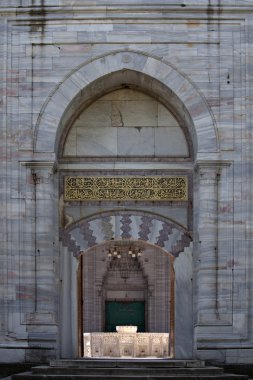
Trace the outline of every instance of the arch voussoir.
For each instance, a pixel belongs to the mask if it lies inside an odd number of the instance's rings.
[[[139,52],[127,51],[117,51],[85,63],[70,74],[66,78],[55,90],[46,101],[42,109],[38,119],[35,132],[34,147],[35,152],[55,152],[57,142],[60,142],[57,138],[58,129],[63,127],[61,122],[71,105],[75,102],[75,106],[80,108],[82,104],[82,95],[89,86],[109,75],[113,78],[113,74],[124,70],[138,73],[142,75],[139,79],[139,87],[146,86],[144,78],[146,76],[160,84],[169,91],[174,93],[188,113],[193,123],[195,129],[197,144],[196,152],[211,152],[218,151],[219,147],[215,124],[210,110],[202,95],[197,90],[189,80],[171,65],[163,60],[158,59]],[[150,87],[150,93],[155,87],[154,81]],[[180,102],[175,106],[180,108]],[[156,95],[159,96],[160,89]],[[161,96],[167,96],[161,93]],[[52,124],[52,117],[54,121]]]
[[[141,240],[166,250],[176,257],[181,252],[190,245],[191,239],[187,231],[180,226],[168,219],[160,219],[156,216],[151,214],[141,213],[135,214],[127,211],[125,212],[106,214],[99,214],[91,220],[85,219],[71,225],[66,229],[62,229],[60,234],[63,245],[67,247],[74,256],[78,256],[82,251],[100,244],[108,240],[115,239],[120,239]]]

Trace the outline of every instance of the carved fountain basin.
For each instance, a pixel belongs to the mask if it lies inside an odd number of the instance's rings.
[[[127,334],[136,333],[137,331],[137,326],[116,326],[116,331],[119,333],[129,333]]]

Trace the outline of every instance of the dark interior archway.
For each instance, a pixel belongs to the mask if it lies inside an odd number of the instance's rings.
[[[78,279],[79,283],[78,289],[79,295],[78,303],[79,339],[79,354],[83,355],[83,332],[96,332],[115,331],[115,326],[122,323],[131,324],[136,323],[139,332],[170,332],[170,355],[173,356],[174,350],[175,304],[174,270],[173,266],[174,258],[169,252],[145,242],[125,239],[121,240],[108,241],[96,246],[82,253],[79,257]]]

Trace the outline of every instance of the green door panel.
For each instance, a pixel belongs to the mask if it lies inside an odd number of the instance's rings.
[[[128,302],[110,301],[106,301],[105,308],[106,315],[105,322],[106,320],[105,329],[106,332],[116,332],[116,326],[123,325],[131,325],[138,326],[137,332],[145,332],[145,302]]]

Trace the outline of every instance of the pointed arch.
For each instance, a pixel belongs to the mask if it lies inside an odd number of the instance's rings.
[[[34,152],[57,152],[61,136],[66,126],[71,124],[72,118],[87,105],[103,94],[126,84],[131,84],[157,97],[166,105],[173,108],[179,119],[183,120],[189,130],[193,143],[195,156],[202,152],[219,152],[219,145],[215,123],[210,109],[204,97],[195,87],[187,77],[181,73],[173,66],[163,60],[134,51],[116,51],[84,63],[66,77],[57,87],[49,97],[42,108],[35,128],[34,147]]]

